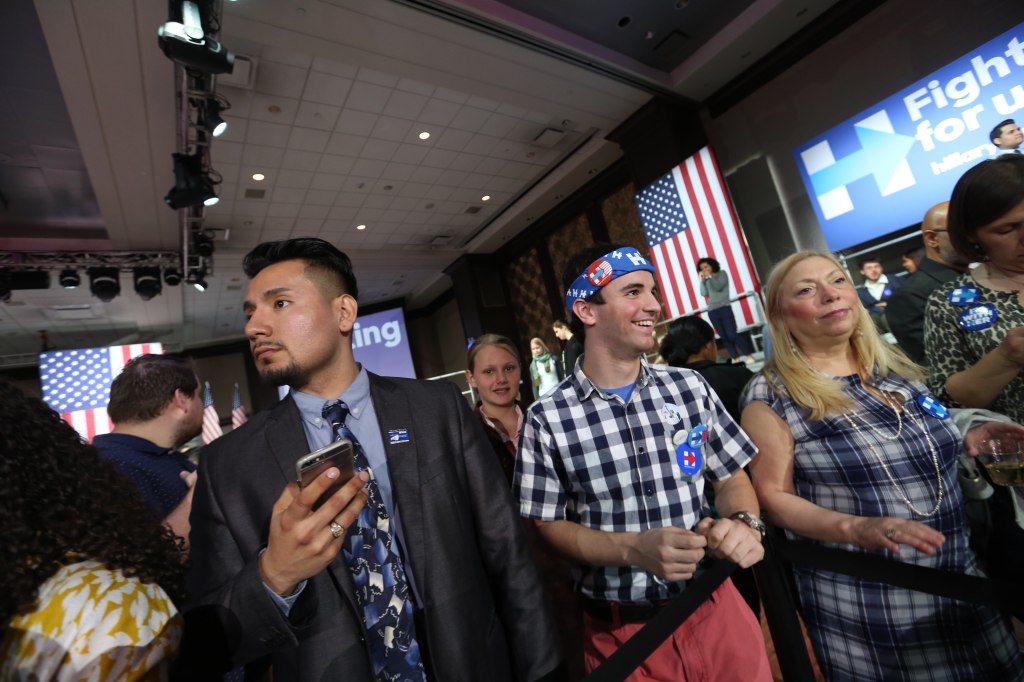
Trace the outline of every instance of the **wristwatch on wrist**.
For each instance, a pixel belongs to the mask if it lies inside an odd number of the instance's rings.
[[[752,513],[745,511],[737,511],[728,518],[744,523],[759,533],[762,542],[766,534],[767,528],[764,522]]]

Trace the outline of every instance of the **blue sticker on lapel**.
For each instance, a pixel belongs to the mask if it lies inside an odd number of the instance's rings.
[[[939,419],[945,420],[950,418],[950,412],[944,405],[933,396],[924,394],[917,395],[917,401],[922,410],[928,414]]]
[[[691,429],[687,437],[687,443],[690,448],[699,448],[707,442],[709,436],[708,429],[706,425],[701,424]]]
[[[998,311],[992,304],[981,304],[972,306],[963,311],[960,315],[958,324],[963,329],[967,331],[978,331],[986,329],[992,326],[998,318]]]
[[[973,286],[964,286],[953,289],[947,296],[948,302],[955,306],[967,306],[972,304],[980,298],[980,293],[979,289]]]
[[[676,450],[677,463],[683,475],[691,479],[697,476],[701,472],[703,464],[703,458],[701,452],[697,449],[691,447],[687,444],[681,444]]]
[[[390,444],[405,443],[409,441],[408,431],[405,429],[388,430],[388,440]]]
[[[883,291],[883,298],[887,298],[892,296],[892,289],[888,287],[886,287]]]

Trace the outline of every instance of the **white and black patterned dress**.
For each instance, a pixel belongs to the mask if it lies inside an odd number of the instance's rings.
[[[968,543],[963,501],[955,470],[961,437],[950,422],[925,414],[915,399],[926,390],[922,384],[895,377],[874,380],[877,387],[891,395],[900,395],[905,414],[900,438],[890,441],[882,438],[865,423],[892,437],[898,426],[894,411],[865,389],[858,376],[838,377],[858,406],[859,434],[844,416],[830,416],[815,422],[786,395],[774,392],[762,374],[758,374],[745,389],[743,405],[758,400],[767,404],[789,425],[795,444],[793,475],[796,494],[826,509],[861,516],[886,516],[913,519],[944,533],[946,541],[932,557],[903,545],[898,558],[914,564],[975,575],[980,574]],[[829,682],[877,680],[887,682],[916,681],[1024,680],[1024,670],[1008,622],[994,610],[823,570],[794,566],[802,611],[821,669]],[[944,496],[936,514],[927,518],[910,511],[865,442],[869,441],[916,510],[931,511],[937,500],[937,476],[923,429],[927,429],[937,447]],[[818,542],[823,545],[853,551],[867,551],[855,546]]]

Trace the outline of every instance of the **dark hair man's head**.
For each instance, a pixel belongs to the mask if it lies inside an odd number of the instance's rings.
[[[193,366],[189,360],[169,355],[146,354],[137,357],[128,362],[111,384],[110,399],[107,409],[109,417],[115,424],[145,422],[156,418],[162,413],[175,396],[176,391],[181,391],[185,397],[193,397],[198,393],[199,385]]]
[[[258,245],[244,257],[243,268],[246,275],[251,278],[270,265],[285,261],[300,260],[306,263],[307,275],[316,282],[327,298],[333,298],[341,294],[347,294],[358,300],[357,283],[349,257],[327,241],[317,238],[297,238],[293,239],[267,242]]]
[[[690,357],[700,355],[706,345],[715,340],[715,333],[713,327],[703,319],[695,315],[689,315],[677,319],[671,322],[667,332],[660,345],[660,354],[667,363],[674,366],[682,366],[687,364]]]
[[[1019,148],[1024,137],[1019,127],[1013,119],[1006,119],[995,126],[990,133],[990,139],[999,149],[1006,150],[1011,150]]]
[[[859,261],[859,271],[864,276],[867,281],[874,282],[878,281],[883,273],[881,262],[877,256],[867,256]]]

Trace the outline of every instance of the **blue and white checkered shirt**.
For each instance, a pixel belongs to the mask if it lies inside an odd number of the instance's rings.
[[[595,387],[578,364],[575,372],[526,411],[513,487],[523,516],[546,521],[567,520],[604,531],[635,532],[670,526],[690,529],[709,511],[703,492],[706,479],[722,482],[750,461],[758,450],[731,417],[707,382],[695,371],[642,363],[636,386],[628,402]],[[681,593],[685,583],[667,583],[637,567],[574,566],[574,577],[579,590],[592,598],[613,601],[646,602],[666,599]],[[676,459],[676,443],[701,424],[708,428],[708,438],[700,449],[704,460],[703,471],[692,480],[684,480]]]

